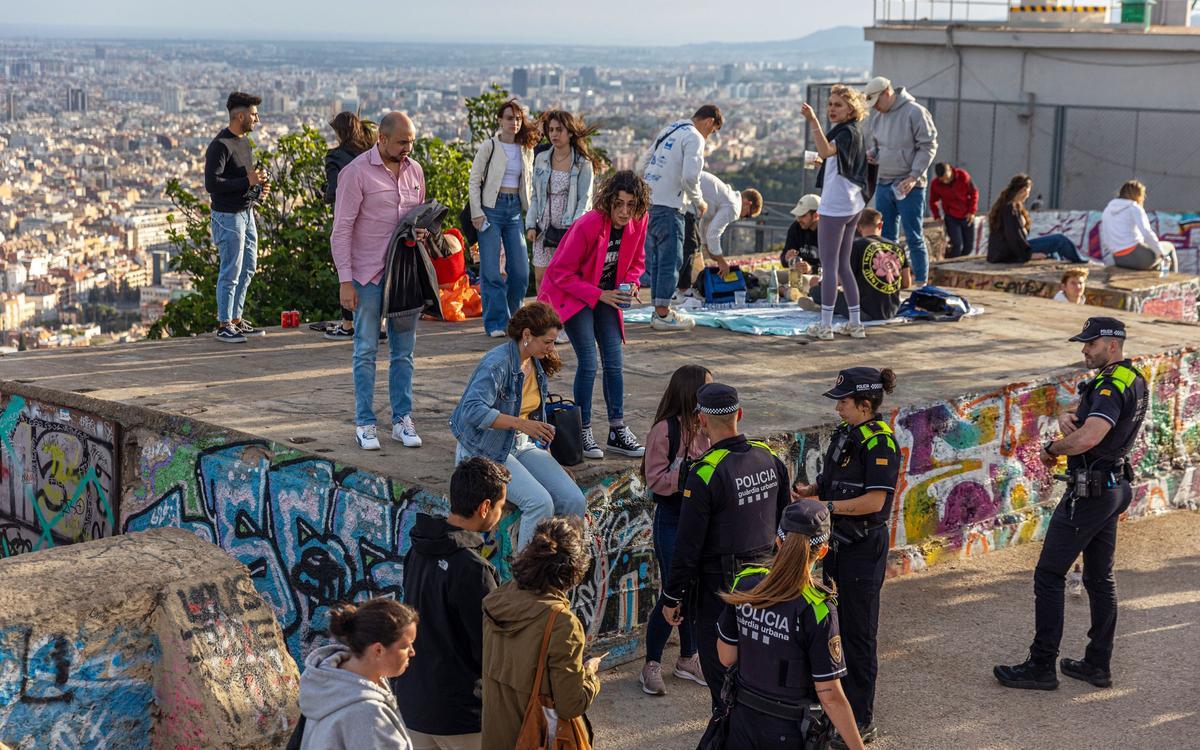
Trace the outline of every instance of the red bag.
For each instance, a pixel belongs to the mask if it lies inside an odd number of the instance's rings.
[[[463,250],[465,243],[459,230],[451,228],[444,231],[444,245],[449,246],[457,245],[457,250],[448,256],[442,257],[432,257],[432,261],[437,277],[438,284],[444,288],[448,285],[452,285],[465,275],[465,254]]]

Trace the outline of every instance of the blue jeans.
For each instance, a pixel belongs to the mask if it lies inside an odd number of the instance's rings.
[[[541,519],[557,515],[582,517],[587,510],[587,502],[579,487],[547,450],[539,448],[523,433],[518,433],[513,449],[503,464],[513,475],[507,486],[507,501],[513,503],[521,512],[516,551],[521,550],[531,539]],[[470,457],[460,444],[456,450],[456,464]]]
[[[358,297],[358,304],[354,312],[353,362],[353,379],[355,395],[355,423],[360,426],[376,424],[373,402],[376,373],[376,356],[379,346],[379,324],[382,315],[383,289],[381,278],[380,283],[361,284],[353,281]],[[392,413],[392,425],[412,411],[413,356],[416,330],[416,319],[387,318],[389,355],[389,397]]]
[[[219,255],[219,273],[216,290],[218,321],[225,322],[241,319],[249,283],[255,272],[257,263],[257,231],[253,210],[249,208],[236,213],[211,211],[210,224],[213,240]]]
[[[487,333],[505,330],[510,316],[521,307],[526,294],[529,276],[529,261],[526,247],[521,200],[518,194],[498,193],[495,206],[483,210],[489,224],[487,231],[479,233],[480,272],[484,327]],[[502,239],[506,257],[506,280],[501,277],[499,262]]]
[[[573,393],[575,402],[580,407],[583,426],[591,426],[593,388],[597,372],[597,343],[603,365],[602,386],[610,424],[623,424],[623,367],[622,340],[618,310],[600,301],[594,309],[585,307],[565,322],[564,326],[577,359]]]
[[[945,255],[947,259],[957,257],[968,256],[974,254],[974,244],[975,236],[973,223],[945,215],[943,221],[949,244]]]
[[[669,567],[674,553],[680,516],[680,509],[659,502],[656,508],[652,528],[654,551],[660,574],[660,579],[664,586],[669,576]],[[662,662],[663,650],[671,632],[672,626],[668,624],[662,614],[660,607],[655,606],[648,619],[646,634],[646,661]],[[680,658],[688,658],[696,653],[696,644],[695,623],[685,607],[683,611],[684,617],[679,626],[680,648]]]
[[[896,201],[891,184],[880,183],[875,194],[875,205],[882,215],[883,226],[882,235],[884,239],[896,242],[901,224],[907,241],[907,251],[914,280],[918,286],[928,279],[928,255],[923,232],[923,221],[926,204],[926,187],[913,187],[902,201]]]
[[[1086,263],[1087,259],[1081,256],[1078,250],[1072,241],[1060,232],[1042,237],[1028,239],[1031,253],[1043,253],[1049,257],[1063,262]]]
[[[649,221],[645,246],[646,272],[642,279],[649,282],[652,293],[652,304],[656,306],[668,306],[675,291],[683,258],[683,247],[685,220],[683,212],[671,207],[655,205],[649,209]]]

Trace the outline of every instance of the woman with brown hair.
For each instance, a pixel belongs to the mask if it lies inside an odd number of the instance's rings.
[[[414,654],[418,617],[415,610],[392,599],[377,598],[358,605],[345,604],[334,608],[330,616],[329,631],[338,642],[314,649],[305,660],[305,668],[300,681],[299,706],[305,720],[300,750],[357,750],[361,748],[385,748],[391,750],[410,750],[412,744],[387,679],[403,674]]]
[[[638,295],[638,284],[645,267],[645,246],[651,192],[644,181],[630,170],[616,172],[602,184],[595,197],[595,208],[576,221],[551,260],[538,298],[550,303],[563,321],[577,360],[573,397],[582,415],[584,457],[595,459],[604,457],[592,433],[591,420],[593,387],[600,362],[603,366],[603,389],[609,426],[606,445],[613,452],[632,457],[642,457],[644,449],[624,422],[623,347],[624,340],[623,311]]]
[[[1118,197],[1110,201],[1104,210],[1100,225],[1101,250],[1104,263],[1132,269],[1145,270],[1157,268],[1164,271],[1178,270],[1178,260],[1173,243],[1159,239],[1150,222],[1144,207],[1146,192],[1146,186],[1138,180],[1129,180],[1122,185]]]
[[[543,671],[540,694],[551,698],[559,720],[570,720],[583,715],[601,689],[597,673],[601,657],[584,659],[586,636],[582,625],[571,610],[568,592],[582,581],[592,560],[577,525],[562,518],[546,518],[539,523],[529,544],[517,555],[512,564],[513,578],[484,598],[482,693],[484,709],[482,732],[482,750],[513,750],[541,667]],[[544,663],[538,660],[549,619],[553,616]]]
[[[799,500],[786,507],[779,523],[777,552],[768,567],[746,567],[735,579],[731,592],[720,595],[727,605],[718,622],[717,652],[723,666],[736,666],[737,691],[728,718],[727,747],[748,750],[788,747],[809,747],[801,730],[813,700],[818,700],[840,736],[843,745],[857,750],[863,746],[852,710],[840,683],[847,670],[843,657],[837,607],[833,591],[813,581],[813,565],[827,554],[830,535],[830,515],[826,508],[813,500]]]
[[[507,322],[508,341],[487,351],[471,375],[458,404],[450,416],[450,429],[457,441],[456,464],[472,456],[482,456],[503,464],[512,475],[506,498],[522,511],[517,546],[518,551],[528,544],[540,519],[553,515],[583,516],[588,506],[580,488],[547,450],[554,437],[554,428],[543,420],[548,393],[547,379],[562,367],[555,349],[555,340],[563,324],[550,305],[533,301],[518,310]]]
[[[534,148],[542,134],[528,121],[523,107],[513,98],[500,105],[496,112],[498,128],[496,135],[481,144],[475,154],[469,178],[469,198],[472,221],[478,233],[483,320],[486,334],[497,338],[505,336],[505,326],[509,318],[522,305],[528,285],[529,266],[523,218],[530,204]],[[506,278],[501,276],[499,261],[502,240],[506,259]]]
[[[356,157],[373,146],[376,141],[375,132],[353,112],[342,111],[328,123],[338,138],[338,145],[328,150],[325,157],[325,166],[326,180],[324,188],[324,201],[331,206],[335,203],[338,173]],[[354,332],[353,320],[354,310],[341,307],[342,318],[340,324],[329,324],[325,332],[325,338],[333,340],[353,340]]]
[[[1030,215],[1024,205],[1032,190],[1032,180],[1027,174],[1017,174],[1010,181],[993,204],[988,215],[989,229],[987,259],[988,263],[1025,263],[1032,259],[1042,259],[1049,258],[1068,262],[1087,263],[1070,239],[1060,233],[1029,239],[1028,234],[1031,226]]]
[[[540,289],[542,279],[556,248],[571,225],[591,208],[594,173],[601,168],[600,159],[591,152],[585,140],[591,132],[577,117],[563,110],[551,110],[540,115],[541,130],[552,147],[534,156],[532,194],[525,222],[527,238],[532,245],[532,256],[535,278],[535,289]]]

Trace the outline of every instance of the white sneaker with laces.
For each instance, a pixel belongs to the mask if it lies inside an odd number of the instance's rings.
[[[833,340],[834,335],[832,326],[825,326],[815,322],[806,328],[805,333],[808,337],[820,340]]]
[[[377,436],[377,430],[374,424],[362,425],[356,427],[356,440],[359,447],[365,450],[380,450],[380,443]]]
[[[680,330],[689,330],[695,327],[695,320],[690,316],[673,309],[670,309],[665,317],[660,316],[656,313],[652,315],[651,324],[652,329],[665,331]]]
[[[596,442],[592,432],[592,428],[589,426],[582,429],[582,444],[584,457],[590,459],[600,459],[604,458],[604,452]]]
[[[555,345],[564,345],[569,343],[569,339],[568,335],[564,329],[560,329],[555,341]]]
[[[856,325],[848,322],[834,325],[832,329],[835,334],[846,335],[852,338],[859,339],[866,339],[865,326],[861,323]]]
[[[406,447],[414,448],[421,447],[423,443],[421,438],[416,432],[411,415],[406,415],[393,425],[392,432],[392,439],[400,442]]]

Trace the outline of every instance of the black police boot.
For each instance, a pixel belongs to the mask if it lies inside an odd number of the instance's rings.
[[[879,736],[879,730],[873,721],[866,725],[858,724],[859,733],[864,745],[869,744]],[[829,747],[835,750],[848,750],[848,745],[842,737],[835,731],[829,743]]]
[[[1063,675],[1087,682],[1097,687],[1107,688],[1112,685],[1111,673],[1093,665],[1085,660],[1078,660],[1063,658],[1060,662],[1060,669]]]
[[[995,666],[993,672],[997,680],[1006,687],[1024,689],[1054,690],[1058,687],[1057,673],[1052,665],[1046,665],[1035,662],[1031,658],[1020,664],[1008,666],[1002,665]]]

